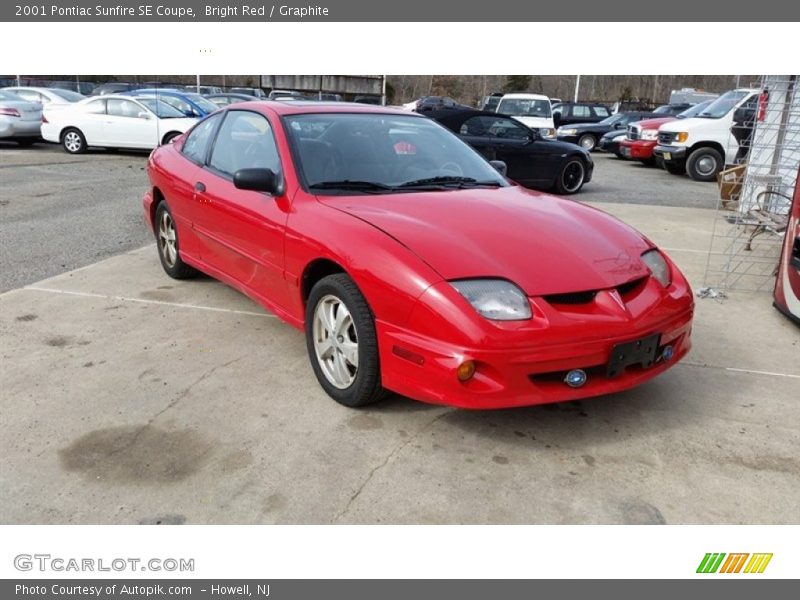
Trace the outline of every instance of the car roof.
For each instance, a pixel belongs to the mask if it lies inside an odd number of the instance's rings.
[[[548,96],[540,94],[528,93],[509,93],[503,95],[501,99],[536,99],[549,100]]]
[[[426,118],[420,115],[403,110],[381,106],[357,103],[295,100],[296,101],[266,100],[256,100],[247,103],[248,109],[259,108],[268,109],[280,116],[287,115],[307,114],[338,113],[390,114]]]

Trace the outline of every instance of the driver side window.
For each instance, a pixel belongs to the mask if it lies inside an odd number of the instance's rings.
[[[531,137],[530,131],[524,126],[512,119],[487,116],[476,116],[468,119],[463,123],[460,129],[460,135],[480,137],[487,137],[501,139],[524,140]]]
[[[250,111],[232,110],[227,113],[217,135],[208,166],[225,175],[232,176],[237,170],[245,168],[268,168],[277,174],[280,173],[280,160],[272,129],[267,119],[262,115]]]

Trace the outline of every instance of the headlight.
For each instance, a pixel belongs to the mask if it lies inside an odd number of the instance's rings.
[[[663,256],[658,249],[652,249],[642,254],[641,258],[650,270],[654,278],[658,280],[664,287],[668,287],[671,282],[671,278],[669,266]]]
[[[540,128],[539,130],[541,138],[554,138],[556,134],[556,133],[555,129],[551,128]]]
[[[676,138],[675,138],[677,142],[685,142],[688,140],[689,134],[688,132],[679,132],[676,134]]]
[[[530,304],[524,293],[515,285],[509,281],[498,279],[480,279],[478,280],[464,280],[451,282],[452,286],[474,307],[477,312],[487,319],[501,321],[526,320],[531,318]]]
[[[559,129],[558,131],[558,135],[566,136],[573,135],[577,134],[577,129],[571,128],[567,128],[569,129]]]
[[[646,129],[641,132],[640,139],[645,140],[657,140],[658,136],[658,130],[654,129]]]

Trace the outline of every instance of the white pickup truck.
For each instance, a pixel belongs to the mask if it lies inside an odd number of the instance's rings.
[[[674,174],[688,173],[691,178],[698,181],[714,181],[718,172],[734,162],[740,146],[731,132],[735,110],[741,107],[755,110],[757,106],[760,90],[756,89],[743,88],[727,91],[694,118],[682,119],[667,123],[661,126],[658,133],[658,144],[654,150],[655,156],[662,161],[666,170]]]

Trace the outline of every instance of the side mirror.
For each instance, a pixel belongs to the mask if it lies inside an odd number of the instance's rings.
[[[489,161],[490,165],[496,169],[503,177],[507,177],[507,166],[504,161],[496,160]]]
[[[252,168],[238,169],[234,174],[233,179],[234,186],[239,189],[264,192],[274,196],[282,195],[283,189],[283,181],[277,174],[270,169]]]
[[[614,124],[614,129],[622,129],[624,126],[625,125],[620,122],[618,122]]]

